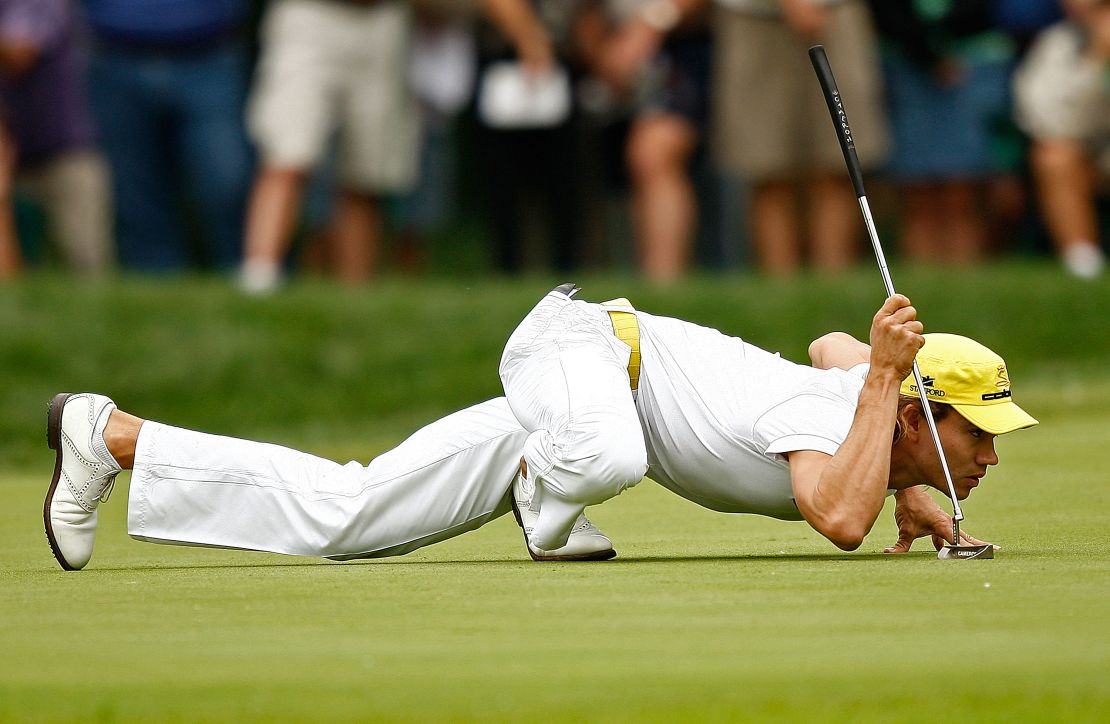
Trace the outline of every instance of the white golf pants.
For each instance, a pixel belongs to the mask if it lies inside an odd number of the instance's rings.
[[[365,466],[354,461],[343,465],[284,447],[195,432],[148,421],[143,424],[138,439],[128,505],[128,533],[136,539],[154,542],[255,550],[338,559],[400,555],[478,527],[509,510],[507,492],[516,473],[527,435],[501,397],[454,413],[419,430],[394,449],[379,456]]]
[[[547,294],[518,326],[507,343],[499,368],[508,403],[520,424],[530,433],[523,447],[529,475],[535,482],[539,512],[531,543],[544,550],[553,550],[565,545],[572,526],[584,507],[605,501],[641,481],[648,467],[644,437],[629,382],[628,367],[630,347],[615,336],[608,313],[600,305],[574,301],[561,287]]]

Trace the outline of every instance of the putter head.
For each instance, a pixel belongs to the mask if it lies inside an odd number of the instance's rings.
[[[946,544],[938,551],[937,558],[943,560],[993,559],[994,555],[994,547],[992,544],[978,545],[958,545]]]

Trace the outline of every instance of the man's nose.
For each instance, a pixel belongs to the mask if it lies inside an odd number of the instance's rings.
[[[985,441],[981,447],[976,461],[980,464],[990,466],[998,464],[999,460],[995,447],[993,436],[991,439]]]

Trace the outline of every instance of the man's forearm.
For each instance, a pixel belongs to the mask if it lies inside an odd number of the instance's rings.
[[[904,295],[892,294],[873,318],[870,336],[869,370],[858,399],[853,423],[835,455],[830,456],[814,451],[802,451],[789,457],[795,501],[807,522],[843,550],[856,549],[870,530],[883,506],[885,495],[891,476],[891,455],[899,386],[912,368],[915,355],[924,343],[923,327],[916,317],[916,310]],[[838,346],[848,335],[833,335],[831,342]],[[864,345],[853,340],[852,349],[862,349]]]
[[[822,524],[818,530],[844,549],[856,549],[871,529],[884,505],[890,470],[891,441],[893,437],[898,390],[901,380],[888,372],[871,371],[861,391],[852,426],[844,442],[822,471],[812,497],[812,505]]]

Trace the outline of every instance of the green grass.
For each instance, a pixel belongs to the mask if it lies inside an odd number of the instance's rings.
[[[305,283],[270,301],[240,299],[216,279],[157,281],[126,279],[109,287],[74,286],[62,278],[40,277],[0,288],[0,459],[7,460],[0,487],[0,721],[602,720],[607,721],[1106,721],[1110,705],[1110,555],[1106,550],[1110,416],[1110,284],[1074,284],[1046,266],[1018,264],[966,273],[894,270],[900,287],[915,299],[929,328],[969,333],[1007,355],[1017,399],[1044,424],[999,440],[1002,462],[965,506],[969,531],[1005,546],[993,562],[941,562],[923,548],[903,558],[878,553],[895,535],[887,514],[858,553],[842,554],[802,524],[710,513],[645,482],[591,515],[614,538],[621,556],[603,564],[540,565],[527,561],[516,525],[506,516],[476,532],[399,559],[341,564],[249,553],[140,544],[125,535],[126,477],[103,510],[96,554],[88,569],[74,575],[56,568],[41,529],[41,498],[53,459],[43,445],[44,404],[57,389],[104,390],[138,414],[217,432],[271,439],[339,458],[366,459],[439,414],[497,393],[498,347],[531,303],[556,279],[394,282],[361,292]],[[833,327],[863,335],[882,292],[873,269],[835,279],[765,280],[745,276],[702,278],[669,290],[655,290],[623,277],[593,277],[583,283],[591,299],[628,294],[643,309],[701,320],[802,360],[807,340]]]

